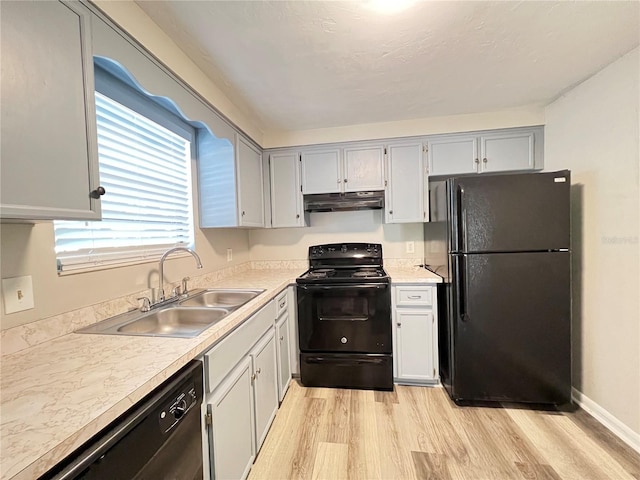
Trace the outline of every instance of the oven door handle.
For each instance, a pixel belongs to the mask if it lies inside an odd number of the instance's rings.
[[[387,284],[342,284],[320,285],[298,284],[298,288],[305,290],[324,290],[322,291],[341,289],[347,288],[354,289],[369,289],[376,290],[387,289],[389,285]]]

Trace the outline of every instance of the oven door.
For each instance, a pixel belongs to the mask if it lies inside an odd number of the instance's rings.
[[[299,346],[302,352],[386,353],[392,352],[391,315],[391,298],[390,285],[386,283],[365,283],[361,284],[301,284],[297,285],[298,303]]]

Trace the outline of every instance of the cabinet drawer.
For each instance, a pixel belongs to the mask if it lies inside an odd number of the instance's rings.
[[[404,287],[396,287],[396,306],[417,306],[432,305],[432,287],[411,287],[408,286]]]
[[[286,310],[287,312],[288,306],[287,289],[286,289],[280,293],[276,298],[277,318],[279,318]]]
[[[212,392],[216,387],[249,351],[269,328],[273,328],[276,317],[276,302],[272,299],[268,304],[241,325],[226,338],[204,355],[207,385],[206,386],[208,392]]]

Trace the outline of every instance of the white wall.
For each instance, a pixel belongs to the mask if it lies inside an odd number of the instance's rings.
[[[545,170],[570,168],[572,172],[572,217],[574,350],[574,387],[635,432],[640,434],[640,345],[639,190],[640,128],[639,67],[640,49],[636,49],[570,91],[547,107],[545,137]]]
[[[379,139],[484,130],[539,125],[544,124],[544,107],[533,105],[517,109],[440,117],[423,118],[401,121],[355,125],[331,128],[297,131],[265,131],[263,144],[263,148],[269,148],[374,139]]]
[[[306,260],[308,256],[308,246],[317,244],[350,242],[382,243],[384,258],[414,258],[417,264],[422,263],[423,255],[423,224],[383,224],[383,214],[381,209],[348,212],[325,212],[311,213],[310,218],[311,226],[304,228],[292,228],[252,230],[249,236],[251,260]],[[413,254],[404,252],[406,241],[414,241],[415,250]]]

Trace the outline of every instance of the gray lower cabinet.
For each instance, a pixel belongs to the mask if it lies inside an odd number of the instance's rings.
[[[219,386],[211,399],[207,403],[208,412],[210,416],[213,428],[209,429],[210,456],[212,468],[211,478],[220,479],[242,479],[247,477],[255,456],[253,447],[254,429],[254,417],[252,395],[252,374],[251,358],[245,357],[230,374],[226,381]]]
[[[392,302],[394,322],[394,375],[396,383],[417,384],[435,384],[438,380],[437,310],[436,295],[436,287],[425,285],[398,285],[393,287]]]
[[[291,352],[290,351],[290,334],[288,300],[289,287],[278,296],[276,300],[278,307],[278,318],[276,322],[276,336],[277,358],[278,386],[278,397],[280,402],[282,401],[291,381],[292,375],[290,359]]]
[[[265,335],[261,341],[254,347],[250,353],[252,360],[253,372],[252,376],[255,411],[256,447],[256,453],[260,450],[279,405],[276,366],[276,344],[274,330],[272,327]]]
[[[210,350],[204,354],[206,390],[205,407],[206,422],[205,447],[205,479],[245,479],[252,464],[264,441],[275,416],[279,405],[279,382],[281,377],[277,329],[278,306],[275,299],[271,301]]]
[[[98,167],[90,12],[79,2],[17,2],[0,2],[1,61],[1,125],[0,218],[7,219],[43,220],[50,219],[99,219]]]

